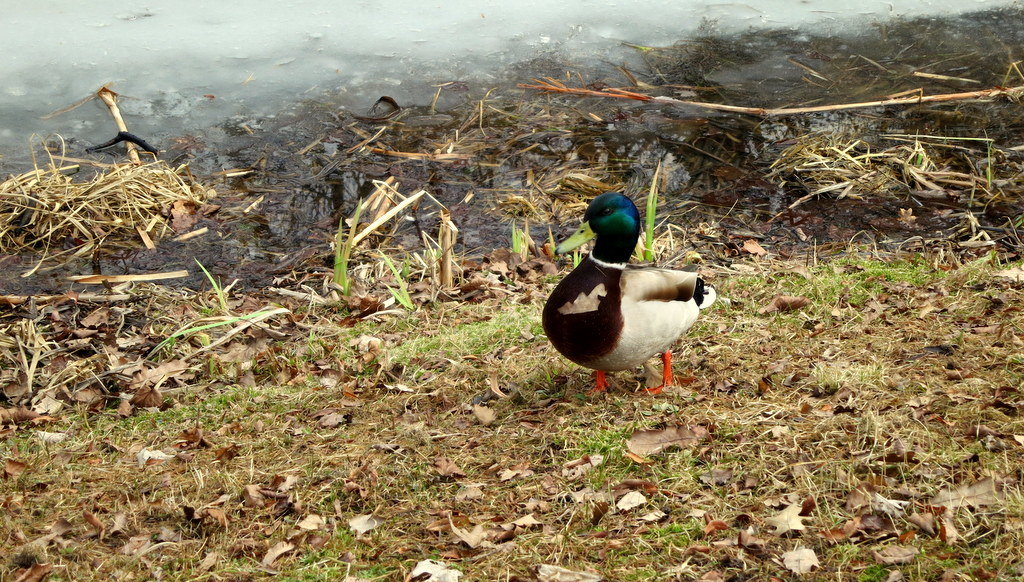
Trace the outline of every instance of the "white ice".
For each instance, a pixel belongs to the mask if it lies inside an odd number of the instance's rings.
[[[899,16],[958,13],[1015,4],[1010,0],[751,0],[744,2],[685,0],[512,0],[508,1],[370,0],[250,0],[235,2],[200,0],[39,0],[32,2],[4,2],[0,24],[0,154],[24,148],[30,135],[57,132],[95,143],[111,138],[111,127],[105,111],[96,103],[45,121],[41,117],[85,97],[107,82],[126,97],[125,112],[146,124],[161,123],[188,130],[238,114],[268,115],[288,102],[325,94],[371,96],[389,94],[405,104],[429,98],[421,94],[432,83],[463,79],[484,86],[510,64],[550,50],[570,59],[587,56],[621,61],[629,51],[620,44],[661,45],[689,37],[703,21],[723,32],[780,27],[814,27],[815,31],[861,27],[870,35],[869,23]]]

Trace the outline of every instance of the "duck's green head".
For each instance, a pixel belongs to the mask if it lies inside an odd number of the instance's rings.
[[[575,233],[556,247],[556,253],[567,253],[596,237],[596,242],[591,256],[603,261],[613,263],[624,263],[628,261],[636,245],[641,229],[640,215],[634,203],[622,193],[612,192],[600,195],[591,202],[586,211],[583,223]]]

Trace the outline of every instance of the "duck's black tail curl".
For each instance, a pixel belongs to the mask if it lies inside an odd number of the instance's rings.
[[[704,309],[712,305],[717,300],[717,293],[713,287],[705,284],[704,280],[702,278],[698,278],[696,282],[693,295],[693,299],[700,309]]]

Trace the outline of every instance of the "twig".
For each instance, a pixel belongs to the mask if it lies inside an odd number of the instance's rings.
[[[762,108],[735,106],[715,103],[681,100],[663,96],[655,97],[622,89],[608,88],[601,91],[568,87],[553,79],[548,78],[544,80],[535,80],[536,84],[518,84],[522,88],[552,92],[600,97],[621,98],[694,107],[765,117],[875,107],[983,99],[1002,97],[1012,100],[1017,100],[1024,96],[1024,86],[1008,88],[999,88],[957,93],[890,98],[874,101],[792,108]]]
[[[287,313],[292,313],[288,308],[279,307],[257,312],[244,319],[241,323],[233,328],[221,337],[207,345],[198,349],[187,357],[193,357],[203,352],[208,351],[225,343],[236,335],[252,326],[256,326],[269,332],[271,330],[258,326],[259,322],[276,315]]]
[[[107,295],[88,293],[80,293],[76,296],[72,296],[67,294],[55,295],[0,295],[0,305],[7,305],[11,306],[21,304],[33,299],[37,305],[40,305],[52,302],[68,301],[87,302],[112,302],[128,300],[132,297],[127,294],[119,294]]]
[[[462,161],[470,159],[471,156],[466,154],[446,153],[403,152],[374,147],[367,147],[367,150],[374,153],[385,155],[410,159],[421,159],[431,161],[445,162],[454,161]]]
[[[132,143],[155,156],[159,153],[157,149],[141,138],[126,131],[119,131],[117,135],[112,139],[99,145],[87,148],[86,151],[90,153],[111,147],[121,142],[127,142]]]
[[[116,103],[116,99],[117,93],[104,86],[97,93],[98,97],[106,104],[111,113],[118,128],[119,132],[128,133],[127,127]],[[127,154],[132,163],[139,165],[142,163],[138,154],[138,147],[133,141],[126,141]]]
[[[82,284],[95,284],[148,281],[187,277],[190,273],[186,270],[157,273],[129,274],[130,275],[92,275],[70,276],[66,279],[72,281]]]
[[[453,287],[454,283],[452,267],[454,263],[453,256],[454,245],[458,230],[451,218],[450,211],[446,208],[442,207],[440,213],[440,221],[438,239],[438,246],[440,251],[439,260],[440,266],[439,271],[440,277],[440,287],[447,289]]]
[[[357,234],[350,244],[354,247],[363,239],[371,234],[382,225],[400,212],[405,208],[416,201],[423,196],[426,192],[422,190],[409,196],[374,221]]]

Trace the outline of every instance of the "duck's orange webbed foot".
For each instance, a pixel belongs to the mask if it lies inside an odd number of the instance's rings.
[[[671,351],[667,351],[662,354],[663,367],[662,384],[652,388],[646,388],[646,391],[650,394],[658,394],[662,393],[663,389],[673,385],[672,359],[672,355]]]

